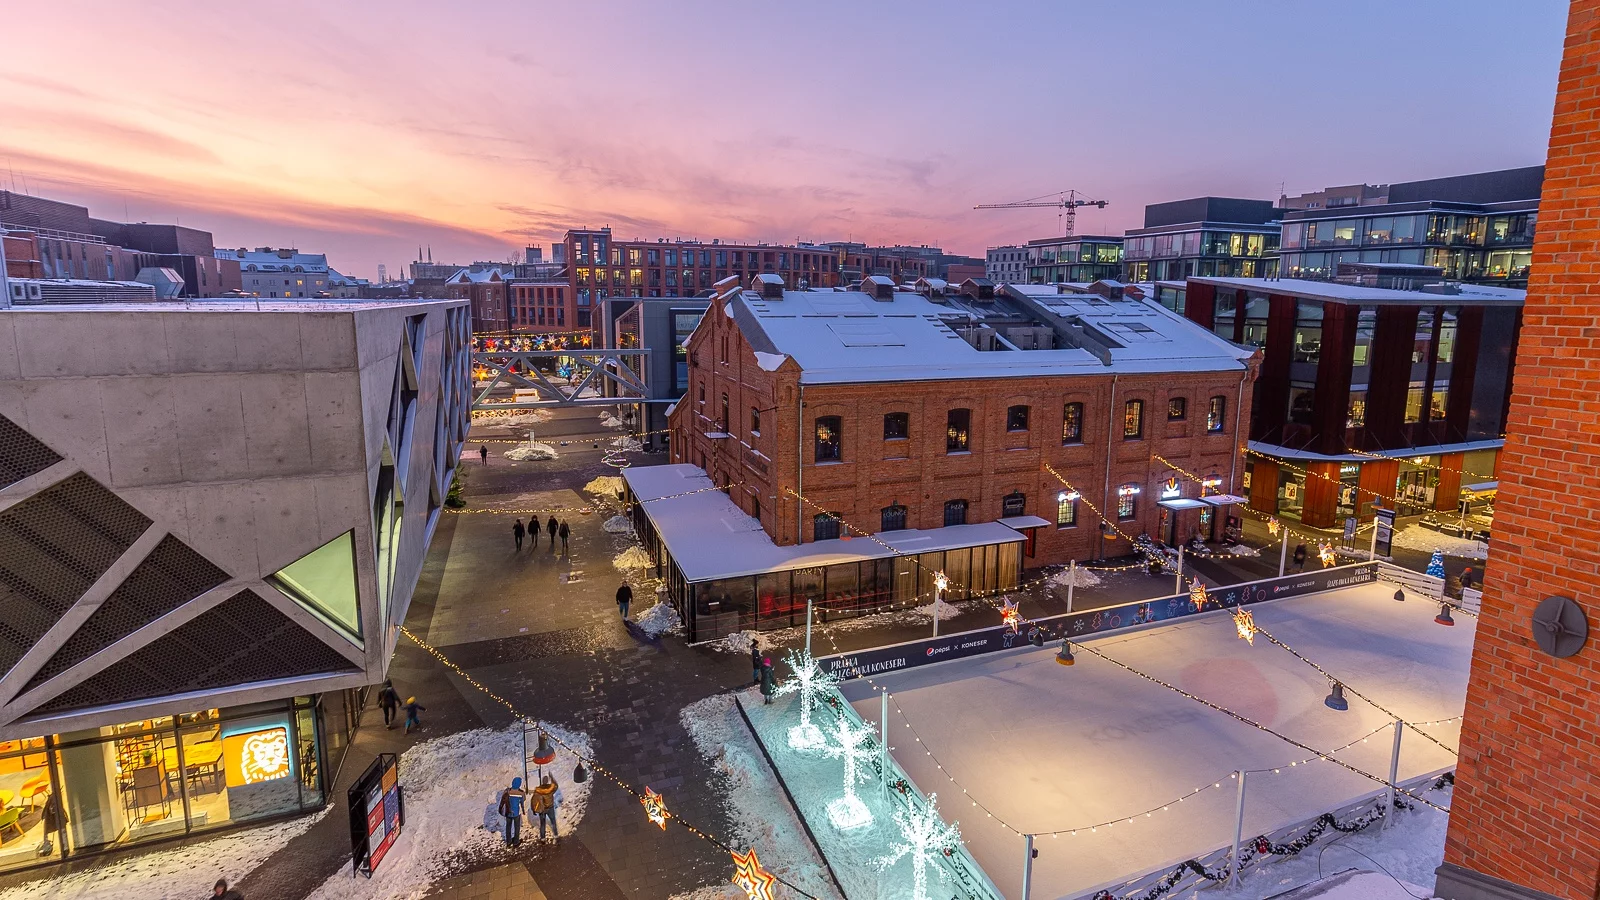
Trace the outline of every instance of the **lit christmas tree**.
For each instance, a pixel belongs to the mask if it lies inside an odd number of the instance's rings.
[[[946,825],[938,814],[935,794],[930,794],[926,807],[913,803],[909,809],[895,812],[892,819],[900,827],[904,842],[893,845],[891,854],[876,861],[880,869],[886,869],[908,855],[913,868],[913,900],[928,900],[926,868],[941,857],[960,848],[960,832],[955,824]],[[947,880],[948,876],[942,866],[935,866],[941,881]]]
[[[872,822],[872,815],[856,793],[856,782],[869,780],[870,775],[860,763],[870,759],[874,752],[866,745],[872,730],[864,725],[858,728],[842,716],[833,728],[837,743],[831,743],[823,750],[830,758],[842,758],[844,763],[843,783],[845,792],[843,797],[831,801],[827,808],[830,821],[837,829],[844,830],[865,826]]]
[[[1426,574],[1435,577],[1444,578],[1446,574],[1445,570],[1442,550],[1436,549],[1433,553],[1429,563],[1426,569]]]
[[[791,748],[797,750],[815,750],[824,746],[825,739],[821,731],[811,720],[812,711],[825,693],[834,689],[839,683],[838,677],[823,670],[807,650],[789,651],[785,660],[795,674],[778,687],[776,694],[799,693],[800,723],[789,730],[788,741]]]

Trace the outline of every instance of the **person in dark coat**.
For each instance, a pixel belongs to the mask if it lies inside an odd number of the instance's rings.
[[[482,464],[486,466],[489,453],[489,451],[486,445],[480,445],[479,453]]]
[[[776,691],[776,686],[773,665],[770,657],[763,657],[760,675],[760,690],[763,696],[765,704],[771,704]]]
[[[523,809],[527,794],[523,787],[523,780],[519,777],[514,777],[509,788],[501,792],[498,805],[498,811],[505,819],[505,841],[508,847],[520,844],[520,830],[523,813]]]
[[[753,673],[752,684],[760,684],[763,665],[763,657],[759,648],[752,644],[750,655]]]
[[[405,731],[408,735],[413,727],[420,728],[421,726],[419,713],[425,711],[425,707],[418,703],[415,697],[408,697],[404,705],[406,712],[405,726]]]
[[[552,553],[555,549],[555,543],[558,536],[558,523],[555,517],[551,515],[547,522],[547,529],[551,545]]]
[[[230,889],[226,879],[219,879],[214,886],[213,896],[214,900],[243,900],[243,895],[236,890]]]
[[[570,532],[568,524],[564,520],[559,523],[559,535],[561,542],[561,550],[564,555],[568,553],[568,541]]]
[[[627,620],[632,599],[632,591],[630,586],[625,582],[617,589],[616,596],[616,601],[622,619]]]
[[[392,684],[392,680],[386,680],[378,696],[378,703],[383,713],[386,729],[392,729],[394,720],[401,705],[399,696]]]
[[[1474,576],[1474,571],[1473,567],[1469,565],[1463,571],[1460,576],[1460,582],[1463,590],[1469,589],[1473,586]]]
[[[521,551],[526,532],[526,528],[519,517],[515,522],[512,531],[516,550]]]
[[[1296,573],[1302,571],[1307,557],[1307,549],[1304,543],[1298,543],[1293,553],[1293,560]]]

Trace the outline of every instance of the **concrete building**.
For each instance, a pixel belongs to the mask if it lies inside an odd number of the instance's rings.
[[[318,298],[332,296],[332,274],[325,254],[302,253],[296,249],[255,248],[218,249],[214,252],[218,259],[235,261],[240,269],[242,292],[262,298]]]
[[[951,573],[953,599],[1015,586],[1023,566],[1125,555],[1142,532],[1168,542],[1223,538],[1240,466],[1237,444],[1249,407],[1257,357],[1115,283],[1074,295],[1047,288],[994,290],[969,282],[962,293],[915,293],[875,284],[873,292],[791,291],[758,276],[749,290],[727,281],[688,341],[688,393],[669,414],[673,467],[625,472],[639,502],[634,517],[697,641],[742,628],[787,627],[807,596],[820,597],[830,616],[859,614],[931,597],[915,573],[929,568]],[[671,499],[699,480],[728,489]],[[1199,475],[1201,483],[1186,483],[1157,454]],[[703,539],[707,525],[729,529],[710,545]]]
[[[653,402],[641,404],[640,431],[649,434],[647,445],[666,445],[665,435],[650,434],[667,429],[666,412],[670,404],[682,398],[688,386],[688,358],[686,346],[710,303],[709,298],[672,297],[666,298],[613,297],[602,300],[597,321],[599,347],[646,348],[651,354],[641,365],[640,375]]]
[[[1118,236],[1090,235],[1074,235],[1069,237],[1046,238],[1029,241],[1027,245],[1026,282],[1030,284],[1089,283],[1104,280],[1120,280],[1122,276],[1123,238]]]
[[[1295,196],[1280,195],[1277,207],[1281,209],[1330,209],[1354,206],[1387,204],[1390,186],[1386,184],[1358,184],[1332,187]]]
[[[1146,205],[1143,228],[1126,231],[1123,243],[1123,277],[1130,282],[1178,280],[1192,276],[1273,277],[1277,272],[1281,212],[1268,201],[1217,197],[1206,197]]]
[[[0,791],[16,801],[10,826],[23,836],[0,845],[0,866],[27,865],[324,806],[361,704],[360,689],[383,678],[452,478],[468,422],[469,322],[465,303],[337,304],[204,301],[19,307],[0,311],[0,705]],[[53,803],[66,815],[43,857],[43,810]]]
[[[1023,245],[1009,245],[990,248],[986,251],[985,270],[985,277],[995,284],[1014,284],[1027,283],[1028,248]]]

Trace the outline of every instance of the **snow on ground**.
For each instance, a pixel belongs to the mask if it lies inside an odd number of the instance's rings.
[[[315,814],[254,829],[237,831],[167,850],[154,851],[120,861],[95,864],[91,869],[27,883],[0,892],[0,900],[164,900],[208,896],[214,882],[221,877],[234,884],[293,839],[307,830],[332,808],[331,804]]]
[[[599,417],[603,426],[609,428],[618,428],[626,426],[626,422],[611,411],[599,413]]]
[[[602,525],[603,530],[608,533],[617,534],[624,534],[631,533],[633,529],[632,524],[628,517],[620,514],[611,517],[605,520]]]
[[[720,652],[726,652],[738,654],[748,654],[753,647],[764,649],[771,645],[771,639],[761,633],[746,630],[729,634],[714,642],[706,644],[707,648]]]
[[[1260,557],[1261,553],[1260,549],[1241,544],[1234,544],[1226,547],[1223,552],[1231,555],[1245,557]]]
[[[630,435],[621,435],[611,440],[610,445],[612,448],[626,452],[641,452],[643,449],[643,442],[637,438]]]
[[[500,411],[473,411],[472,416],[473,424],[513,426],[529,426],[542,423],[551,419],[553,414],[549,410],[535,409],[534,410]]]
[[[608,499],[615,498],[624,488],[625,484],[623,479],[618,476],[601,475],[594,478],[582,489],[586,493],[600,495]]]
[[[653,565],[648,554],[640,547],[634,545],[628,547],[623,551],[615,556],[613,560],[613,565],[617,570],[625,573],[631,569],[645,568]]]
[[[1022,649],[878,676],[923,742],[901,738],[894,754],[921,788],[952,800],[964,790],[1022,833],[1081,829],[1130,815],[1137,821],[1044,840],[1033,876],[1037,896],[1072,896],[1226,846],[1233,836],[1235,793],[1230,774],[1238,768],[1282,768],[1282,773],[1249,777],[1245,830],[1254,836],[1334,810],[1377,788],[1376,784],[1328,762],[1290,767],[1307,752],[1124,671],[1087,652],[1090,647],[1314,747],[1332,749],[1377,731],[1336,756],[1369,773],[1387,774],[1391,742],[1384,715],[1352,696],[1347,712],[1324,706],[1329,686],[1321,674],[1268,642],[1240,642],[1229,614],[1219,612],[1089,640],[1072,668],[1057,665],[1053,647]],[[1438,627],[1427,604],[1394,603],[1391,584],[1372,584],[1252,606],[1255,622],[1347,682],[1412,721],[1458,716],[1463,708],[1475,622],[1458,616],[1456,628]],[[952,803],[973,854],[1008,897],[1019,894],[1021,845],[1017,835]],[[1406,779],[1454,766],[1454,756],[1412,733],[1403,742],[1399,772]],[[852,681],[844,689],[864,718],[877,720],[878,699],[865,681]],[[1456,745],[1458,722],[1427,729],[1447,746]],[[1214,782],[1223,786],[1174,804],[1176,797]]]
[[[406,810],[406,824],[371,879],[352,878],[348,868],[340,869],[306,900],[421,900],[433,883],[473,861],[505,855],[502,818],[496,812],[499,792],[509,786],[512,778],[523,776],[523,728],[520,722],[504,729],[477,729],[436,738],[415,745],[403,753],[398,763]],[[557,744],[557,759],[546,771],[555,774],[564,798],[556,816],[561,833],[569,835],[583,817],[593,779],[579,785],[570,778],[577,759]],[[587,735],[551,726],[550,732],[588,756],[590,747]],[[536,818],[529,816],[523,826],[523,840],[537,840]]]
[[[1412,524],[1393,535],[1392,546],[1399,548],[1423,552],[1442,550],[1446,555],[1474,559],[1487,559],[1487,546],[1484,542],[1437,532],[1426,528],[1419,524]]]
[[[724,694],[707,698],[685,708],[679,715],[701,755],[709,759],[724,781],[720,790],[733,830],[723,838],[741,850],[754,847],[763,867],[822,899],[838,897],[822,863],[765,759],[735,707],[734,695]],[[709,886],[675,897],[671,900],[744,900],[744,894],[731,884]],[[787,889],[779,887],[779,896],[788,896]]]
[[[554,447],[549,444],[529,440],[512,448],[504,453],[505,458],[517,461],[542,460],[552,460],[557,459],[559,455]]]
[[[1050,587],[1064,589],[1070,584],[1078,588],[1098,586],[1102,581],[1101,577],[1086,567],[1064,568],[1050,575],[1047,582]]]
[[[672,603],[663,601],[657,603],[636,617],[635,622],[644,633],[652,638],[679,628],[682,622]]]

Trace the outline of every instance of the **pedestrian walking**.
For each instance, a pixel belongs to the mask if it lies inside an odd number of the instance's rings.
[[[623,620],[627,619],[632,599],[632,591],[630,586],[625,582],[617,588],[616,597],[616,602],[619,609],[620,615]]]
[[[527,528],[519,517],[515,522],[512,529],[516,551],[521,551]]]
[[[1293,560],[1296,573],[1302,571],[1307,557],[1307,549],[1305,543],[1298,543],[1293,553]]]
[[[418,703],[413,695],[405,701],[404,707],[406,714],[404,726],[405,731],[408,735],[413,727],[421,728],[419,712],[425,711],[425,707]]]
[[[762,662],[763,658],[759,648],[752,644],[750,656],[753,674],[752,679],[752,684],[759,684],[761,680],[762,666]]]
[[[563,555],[568,554],[568,541],[570,532],[568,524],[563,520],[559,523],[559,535],[561,542],[561,550]]]
[[[558,523],[555,517],[551,515],[547,522],[547,529],[551,546],[552,552],[556,551],[555,544],[558,534]]]
[[[541,779],[541,783],[534,791],[530,801],[530,810],[538,816],[540,830],[539,839],[544,840],[547,821],[554,838],[558,841],[560,837],[556,817],[558,805],[557,793],[559,788],[553,777],[545,774]]]
[[[760,691],[764,697],[764,703],[770,705],[776,692],[776,687],[772,662],[770,657],[763,657],[760,672]]]
[[[523,788],[523,781],[521,777],[514,777],[509,788],[501,792],[498,805],[498,811],[505,819],[505,841],[507,846],[517,846],[520,842],[520,831],[524,805],[527,796]]]
[[[214,884],[213,900],[243,900],[243,895],[239,892],[230,888],[226,879],[220,879]]]
[[[486,466],[489,454],[489,450],[486,445],[480,445],[479,454],[483,465]]]
[[[401,704],[398,694],[392,684],[392,680],[386,680],[378,696],[378,703],[382,711],[386,729],[392,729],[394,721]]]

